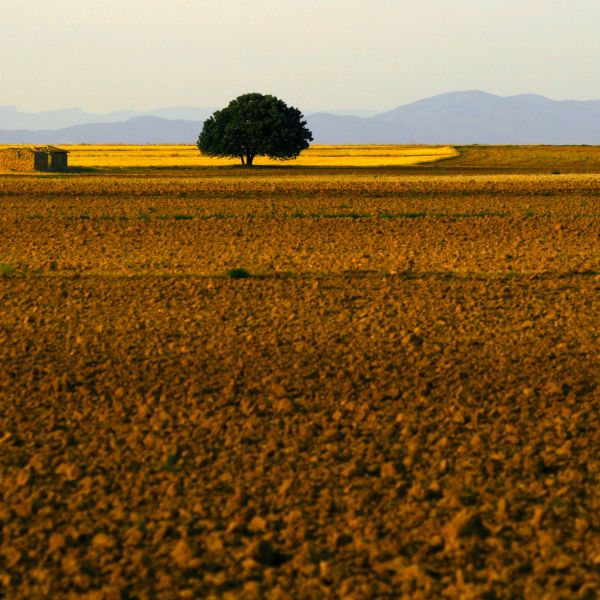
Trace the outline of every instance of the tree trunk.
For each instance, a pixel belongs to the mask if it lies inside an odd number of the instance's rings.
[[[241,163],[243,167],[245,164],[245,162],[244,155],[240,155]]]
[[[246,165],[250,167],[254,164],[253,163],[254,155],[250,154],[247,154],[246,157]]]

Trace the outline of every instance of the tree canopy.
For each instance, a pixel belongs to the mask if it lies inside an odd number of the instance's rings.
[[[206,155],[220,157],[240,157],[242,165],[252,166],[255,156],[266,156],[280,160],[288,160],[296,158],[302,150],[307,149],[313,138],[300,111],[296,108],[287,106],[283,101],[271,95],[263,95],[259,93],[249,93],[232,100],[226,108],[217,111],[205,121],[197,143],[199,150]]]

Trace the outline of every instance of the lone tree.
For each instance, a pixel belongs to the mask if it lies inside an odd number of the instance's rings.
[[[255,156],[266,156],[280,160],[288,160],[296,158],[302,150],[307,149],[313,138],[300,111],[293,107],[289,107],[281,100],[271,95],[264,95],[257,93],[248,93],[235,99],[225,108],[216,112],[205,121],[197,142],[200,152],[206,155],[220,157],[240,157],[242,165],[252,166]]]

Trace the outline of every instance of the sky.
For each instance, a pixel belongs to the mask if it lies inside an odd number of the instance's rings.
[[[600,0],[343,0],[0,0],[0,105],[16,105],[19,109],[32,112],[77,107],[97,113],[120,109],[148,110],[168,106],[222,107],[238,95],[249,92],[271,93],[306,111],[352,109],[387,110],[412,101],[450,91],[481,90],[504,96],[530,92],[556,99],[600,99]]]

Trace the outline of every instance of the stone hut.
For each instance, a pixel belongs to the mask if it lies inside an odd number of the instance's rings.
[[[68,151],[51,146],[20,146],[18,147],[0,148],[0,171],[4,170],[25,171],[66,171],[68,166]]]

